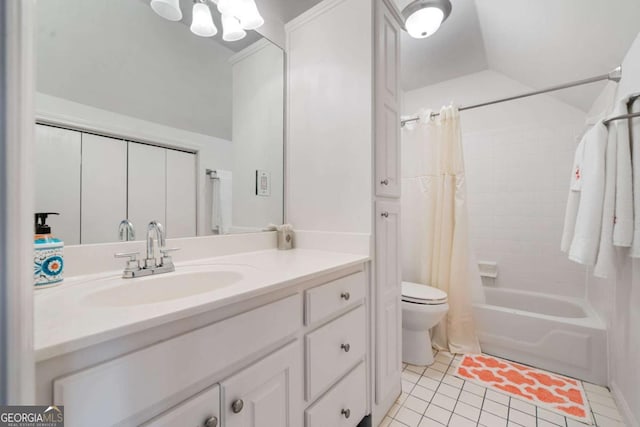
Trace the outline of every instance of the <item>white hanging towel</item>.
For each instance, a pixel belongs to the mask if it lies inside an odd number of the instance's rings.
[[[615,215],[613,231],[613,245],[621,247],[630,247],[633,241],[634,219],[633,192],[632,164],[628,124],[626,120],[610,122],[608,127],[610,136],[616,138],[616,150],[617,154],[616,167],[615,204]],[[616,107],[613,112],[612,116],[622,115],[627,113],[627,104],[630,97],[625,97]]]
[[[608,277],[608,273],[613,269],[615,257],[613,242],[613,233],[615,220],[616,200],[617,162],[617,147],[618,141],[616,131],[612,132],[610,127],[608,135],[605,157],[605,181],[602,216],[602,222],[597,260],[593,272],[594,276],[605,279]]]
[[[231,228],[232,216],[232,171],[216,170],[212,177],[212,211],[211,225],[212,231],[217,231],[218,234],[228,234]]]
[[[568,198],[565,216],[563,232],[561,242],[561,250],[567,254],[570,249],[574,234],[576,220],[580,199],[580,194],[582,183],[582,176],[581,172],[584,155],[585,138],[583,136],[575,152],[573,164],[571,172],[570,185]]]
[[[579,163],[579,168],[573,172],[577,174],[577,185],[580,193],[573,231],[573,236],[569,250],[569,259],[578,263],[591,266],[595,264],[598,252],[601,232],[605,183],[605,154],[607,142],[607,130],[605,125],[600,122],[591,128],[585,135],[581,143],[582,147],[582,157]],[[569,218],[568,225],[565,219],[565,226],[570,225],[573,219]],[[570,230],[565,230],[565,233],[570,233]]]
[[[631,132],[629,136],[629,143],[637,151],[632,155],[633,177],[633,206],[635,215],[634,222],[634,233],[630,256],[634,258],[640,258],[640,147],[635,143],[640,142],[640,119],[634,117],[631,121]],[[640,103],[637,99],[629,110],[630,113],[635,113],[640,112]],[[624,120],[622,124],[628,124],[628,120]]]

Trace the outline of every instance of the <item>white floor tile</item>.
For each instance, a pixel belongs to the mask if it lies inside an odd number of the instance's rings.
[[[405,402],[404,407],[408,408],[418,413],[423,414],[426,410],[428,406],[428,402],[425,401],[413,396],[409,396]]]
[[[624,425],[622,422],[606,417],[596,413],[595,416],[595,420],[598,427],[623,427]]]
[[[603,395],[608,396],[610,396],[610,392],[607,388],[593,384],[585,382],[583,382],[583,385],[588,394],[591,393]]]
[[[473,393],[480,396],[484,396],[485,392],[487,389],[476,384],[467,381],[467,382],[464,383],[463,390]]]
[[[459,400],[476,407],[481,408],[482,406],[483,398],[475,394],[463,390],[459,396]]]
[[[417,427],[423,415],[404,407],[399,410],[394,419],[410,427]]]
[[[392,420],[393,419],[388,416],[384,416],[386,417],[384,418],[379,426],[380,427],[389,427],[390,423],[391,425]]]
[[[409,365],[411,364],[407,365],[406,369],[419,375],[422,375],[426,368],[427,367],[423,366]]]
[[[476,422],[478,421],[480,414],[480,409],[465,403],[461,401],[458,401],[454,409],[454,413]]]
[[[512,398],[510,402],[510,407],[517,410],[529,415],[536,416],[536,409],[535,405],[516,399]]]
[[[409,395],[409,393],[402,391],[404,392],[401,392],[400,396],[396,399],[396,403],[402,405],[406,399]]]
[[[439,382],[441,381],[445,374],[446,373],[430,368],[429,368],[424,372],[423,376],[426,377],[433,379]]]
[[[537,427],[558,427],[558,425],[550,422],[543,419],[538,418],[537,423]],[[561,426],[564,427],[564,425]]]
[[[402,391],[408,393],[412,390],[415,384],[416,383],[413,383],[404,379],[402,379]]]
[[[424,376],[418,381],[418,385],[419,385],[424,387],[435,391],[438,387],[440,383],[439,382],[439,381],[433,379],[425,376]]]
[[[509,414],[508,421],[512,421],[525,427],[536,427],[536,417],[514,409],[510,409]],[[512,402],[513,404],[513,399]]]
[[[401,378],[414,384],[418,382],[418,381],[421,377],[421,375],[416,373],[409,370],[403,370],[401,374]]]
[[[537,415],[538,419],[542,419],[554,424],[564,427],[566,424],[565,417],[557,413],[547,410],[543,408],[537,408]]]
[[[464,417],[454,413],[451,418],[448,425],[450,427],[476,427],[476,422],[470,420]]]
[[[396,415],[400,408],[400,405],[396,403],[394,403],[391,408],[387,414],[389,416],[393,418]]]
[[[482,408],[483,411],[486,411],[503,418],[508,418],[508,410],[509,412],[508,406],[503,405],[499,403],[485,398]]]
[[[441,372],[446,373],[449,367],[449,363],[445,363],[447,364],[437,361],[428,368],[433,369]]]
[[[508,406],[509,404],[510,398],[508,395],[492,390],[487,390],[485,398]]]
[[[622,417],[619,413],[617,408],[613,408],[594,402],[590,404],[592,411],[597,415],[601,415],[618,421],[622,421]]]
[[[587,395],[589,402],[592,404],[596,403],[613,408],[617,408],[616,404],[612,397],[594,393],[592,393]]]
[[[414,387],[414,388],[411,393],[411,395],[428,402],[433,398],[435,392],[418,384]]]
[[[449,411],[453,411],[454,408],[456,404],[456,399],[454,399],[448,396],[442,394],[436,393],[431,401],[432,406],[434,404],[439,406]]]
[[[464,380],[449,374],[446,374],[442,382],[457,388],[462,388],[463,384],[464,384]]]
[[[443,382],[443,384],[442,382],[437,390],[437,393],[446,395],[454,399],[457,399],[460,394],[460,389],[450,385]]]
[[[479,424],[488,427],[505,427],[507,424],[507,420],[503,418],[499,417],[488,412],[482,411],[479,420]]]
[[[390,425],[388,426],[391,427],[407,427],[406,425],[396,420],[392,420]]]
[[[436,405],[435,406],[432,402],[427,409],[424,415],[427,417],[439,422],[445,425],[447,425],[452,413],[451,412]]]
[[[423,417],[419,425],[419,427],[441,427],[445,425],[432,419],[425,417]]]

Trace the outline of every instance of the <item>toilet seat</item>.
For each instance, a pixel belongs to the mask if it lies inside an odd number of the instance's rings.
[[[447,303],[447,294],[442,290],[426,285],[409,282],[402,282],[402,301],[415,304],[430,305],[438,305]]]

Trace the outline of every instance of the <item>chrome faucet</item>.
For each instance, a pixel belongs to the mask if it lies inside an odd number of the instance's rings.
[[[128,219],[124,219],[119,223],[118,233],[120,241],[131,241],[135,240],[135,230],[133,225]]]
[[[146,258],[141,266],[137,258],[140,252],[120,253],[115,254],[115,258],[130,258],[123,273],[123,278],[132,278],[164,273],[175,271],[175,267],[171,258],[168,254],[180,248],[166,248],[166,242],[164,230],[161,224],[154,220],[149,223],[147,230]],[[158,249],[161,254],[159,261],[156,257],[156,254],[154,241],[157,242]]]

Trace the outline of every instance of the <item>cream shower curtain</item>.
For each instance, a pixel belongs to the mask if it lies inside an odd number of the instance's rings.
[[[427,284],[443,290],[448,294],[449,311],[446,317],[433,331],[432,343],[438,348],[455,353],[479,353],[480,349],[473,318],[472,303],[484,300],[477,264],[470,249],[464,168],[459,113],[456,107],[448,106],[442,108],[438,117],[430,119],[430,111],[421,111],[419,123],[403,131],[403,239],[408,240],[404,246],[403,279]]]

